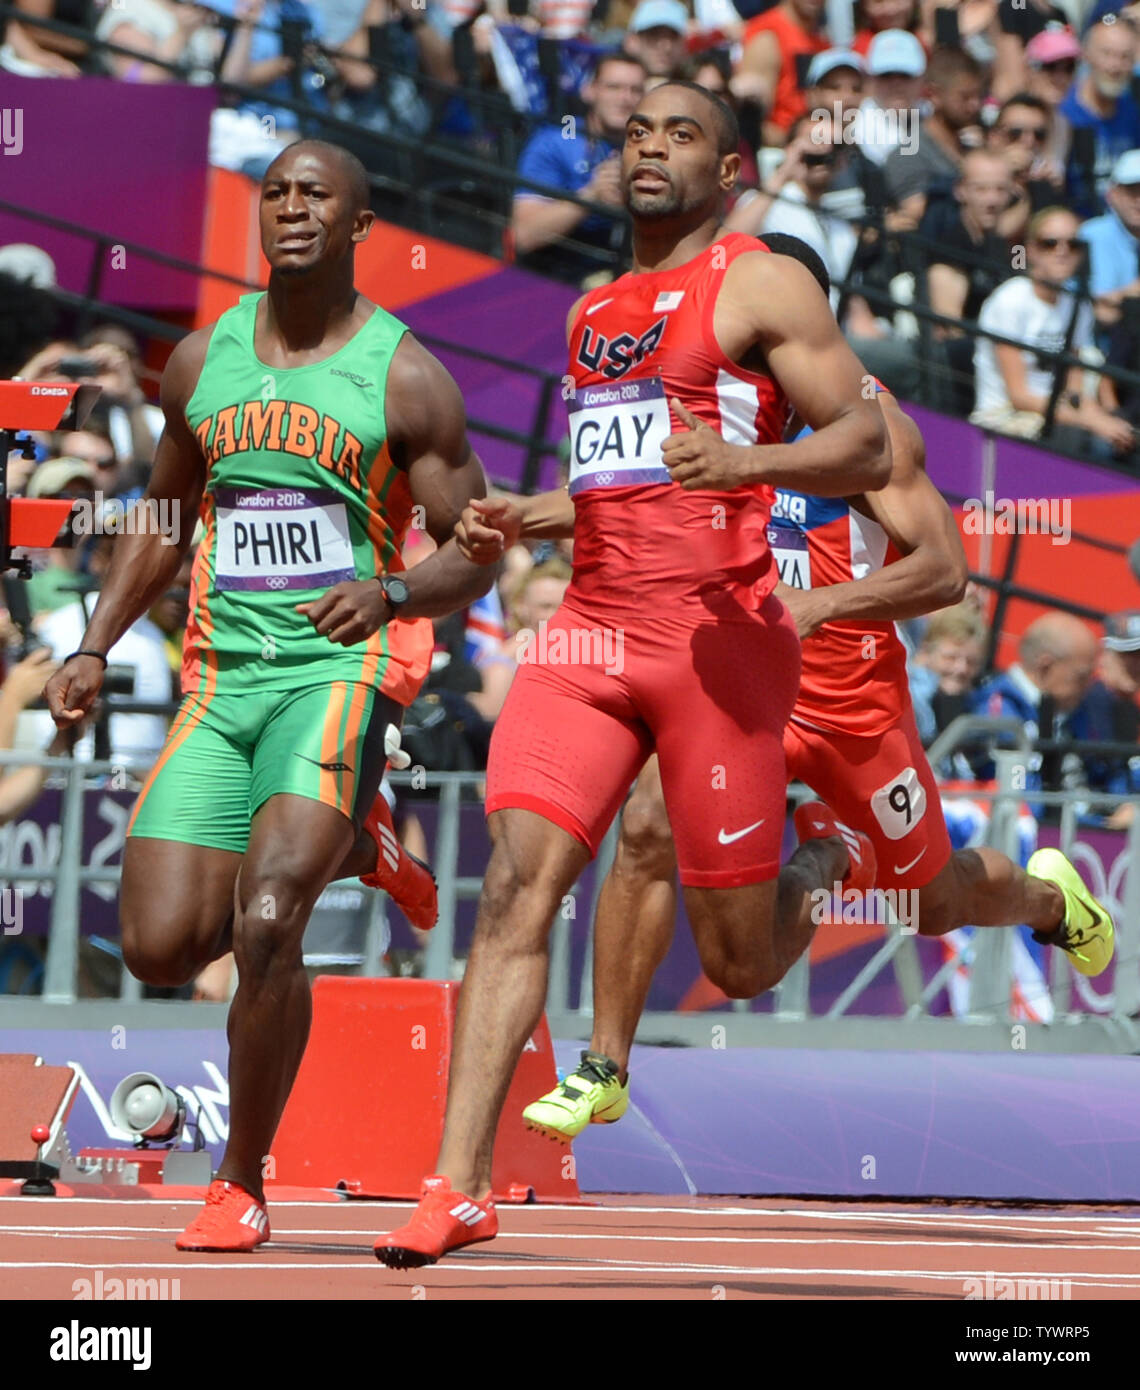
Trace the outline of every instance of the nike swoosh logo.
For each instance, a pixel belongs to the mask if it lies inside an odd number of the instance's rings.
[[[301,754],[295,752],[294,755],[319,767],[325,770],[332,771],[353,771],[351,765],[343,762],[320,762]]]
[[[587,308],[585,311],[586,316],[589,316],[612,302],[612,296]]]
[[[741,830],[727,834],[723,827],[719,830],[718,840],[721,845],[728,845],[742,838],[761,826],[764,822],[764,818]]]
[[[922,859],[926,852],[928,847],[924,847],[914,859],[904,866],[895,866],[894,872],[901,875],[912,868]]]

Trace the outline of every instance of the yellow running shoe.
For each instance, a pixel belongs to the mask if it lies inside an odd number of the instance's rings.
[[[613,1123],[623,1116],[629,1104],[629,1077],[623,1085],[618,1079],[620,1070],[609,1058],[583,1050],[579,1068],[567,1076],[549,1093],[524,1109],[523,1116],[527,1128],[558,1142],[570,1142],[591,1123]]]
[[[1035,852],[1028,861],[1026,872],[1030,875],[1053,884],[1061,890],[1066,905],[1062,924],[1052,933],[1034,932],[1034,940],[1059,947],[1069,953],[1074,969],[1086,976],[1096,976],[1105,970],[1113,957],[1115,932],[1111,915],[1091,894],[1073,864],[1058,849],[1046,848]]]

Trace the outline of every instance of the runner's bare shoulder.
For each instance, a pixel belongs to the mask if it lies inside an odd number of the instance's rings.
[[[168,360],[162,376],[160,391],[160,401],[168,420],[173,416],[179,420],[184,420],[184,411],[198,383],[215,326],[211,324],[188,334],[177,343]]]

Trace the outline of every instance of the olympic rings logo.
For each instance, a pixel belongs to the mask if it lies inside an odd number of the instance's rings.
[[[288,587],[288,581],[285,577],[279,576],[270,576],[265,580],[267,588],[275,590],[280,590]]]

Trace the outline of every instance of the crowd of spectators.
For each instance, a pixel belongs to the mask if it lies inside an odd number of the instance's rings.
[[[0,67],[52,76],[108,73],[126,82],[221,81],[223,93],[211,137],[211,159],[257,176],[281,147],[330,114],[347,123],[337,133],[378,170],[392,154],[383,135],[457,143],[486,154],[486,100],[518,137],[517,186],[501,206],[504,252],[530,268],[589,286],[616,274],[628,250],[616,159],[624,125],[644,91],[673,76],[697,80],[722,94],[740,116],[742,169],[727,226],[748,233],[791,232],[810,242],[829,266],[842,327],[870,369],[898,394],[1027,438],[1049,426],[1053,446],[1088,457],[1135,463],[1140,404],[1140,108],[1133,94],[1140,68],[1140,5],[1089,0],[428,0],[15,0],[29,18],[7,23]],[[36,27],[33,17],[64,21],[68,33]],[[1095,370],[1106,363],[1125,374],[1114,380]],[[1080,365],[1057,369],[1060,351]]]

